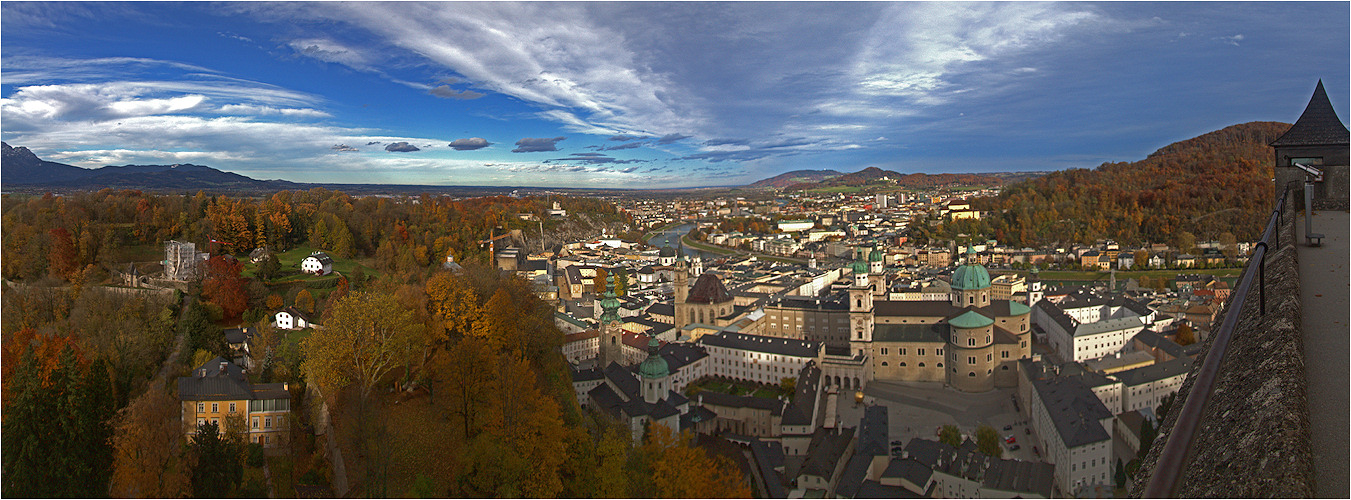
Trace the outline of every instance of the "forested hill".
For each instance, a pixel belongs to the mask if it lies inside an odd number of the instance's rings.
[[[950,173],[932,174],[919,173],[905,174],[873,167],[868,167],[862,170],[817,182],[804,182],[788,186],[785,190],[792,191],[805,190],[823,187],[846,186],[865,186],[886,179],[901,187],[922,189],[948,185],[973,186],[977,185],[992,186],[1003,184],[1003,180],[997,177],[979,174],[954,174]]]
[[[1163,147],[1141,161],[1104,164],[1092,170],[1076,169],[1051,173],[1039,178],[1007,186],[998,197],[972,200],[976,208],[996,212],[978,228],[962,228],[987,231],[1000,241],[1019,246],[1039,246],[1059,241],[1084,243],[1109,238],[1128,245],[1146,242],[1176,243],[1182,232],[1192,233],[1198,242],[1216,238],[1222,232],[1232,232],[1240,242],[1256,240],[1272,208],[1272,152],[1268,144],[1289,129],[1290,124],[1275,122],[1252,122],[1232,126]]]

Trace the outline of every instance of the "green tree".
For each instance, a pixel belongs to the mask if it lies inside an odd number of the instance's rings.
[[[1117,488],[1124,488],[1127,480],[1125,469],[1122,460],[1118,458],[1115,465],[1115,484]]]
[[[281,267],[278,258],[273,254],[269,252],[267,256],[258,264],[256,273],[258,277],[269,281],[277,278],[280,274]]]
[[[104,362],[90,363],[81,359],[69,343],[62,348],[54,368],[44,374],[45,370],[31,347],[24,354],[11,380],[5,380],[13,394],[3,420],[3,495],[11,497],[91,497],[107,495],[112,465],[111,429],[108,422],[113,416],[112,386]]]
[[[976,430],[977,445],[980,452],[993,457],[998,458],[1002,457],[1003,449],[1001,445],[1001,439],[996,430],[992,427],[988,425],[980,425]]]
[[[199,426],[192,439],[191,448],[196,463],[193,469],[191,482],[194,495],[199,498],[213,498],[226,497],[238,487],[242,479],[243,467],[241,462],[242,454],[239,444],[228,438],[215,423],[207,422]]]
[[[954,447],[957,447],[961,445],[962,436],[959,428],[955,425],[948,424],[941,427],[939,434],[939,441],[950,445]]]
[[[796,383],[796,377],[786,377],[780,380],[780,388],[783,394],[791,396],[795,393]]]

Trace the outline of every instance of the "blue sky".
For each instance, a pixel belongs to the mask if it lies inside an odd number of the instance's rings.
[[[5,2],[0,5],[0,136],[12,146],[27,146],[44,159],[77,165],[197,163],[264,179],[317,182],[644,188],[743,184],[795,169],[857,170],[873,166],[909,173],[1050,170],[1138,160],[1161,146],[1239,122],[1296,120],[1320,77],[1345,123],[1351,61],[1347,2],[1173,3],[504,3],[143,3]]]

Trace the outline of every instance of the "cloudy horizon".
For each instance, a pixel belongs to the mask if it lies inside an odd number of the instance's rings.
[[[744,184],[792,170],[827,169],[849,172],[873,166],[908,173],[1019,171],[1090,168],[1106,161],[1136,161],[1164,145],[1245,121],[1295,121],[1320,78],[1345,121],[1350,60],[1347,3],[505,3],[133,3],[7,2],[1,5],[0,137],[47,160],[87,167],[135,163],[197,163],[258,178],[311,182],[578,187],[679,187]]]

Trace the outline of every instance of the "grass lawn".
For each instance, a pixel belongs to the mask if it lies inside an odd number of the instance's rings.
[[[751,396],[759,398],[772,399],[776,399],[781,395],[781,391],[777,388],[764,387],[756,385],[737,383],[733,383],[721,380],[708,380],[704,382],[693,384],[703,390],[741,396]]]
[[[318,281],[332,279],[332,276],[318,276],[299,272],[301,261],[319,249],[307,246],[300,246],[290,250],[276,254],[282,271],[283,276],[267,284],[274,285],[289,283]],[[363,273],[368,276],[378,276],[380,273],[373,269],[363,266],[352,259],[344,259],[332,253],[328,253],[333,260],[332,268],[336,273],[340,273],[346,276],[351,276],[357,268],[361,268]],[[257,266],[246,258],[244,276],[253,276]]]

